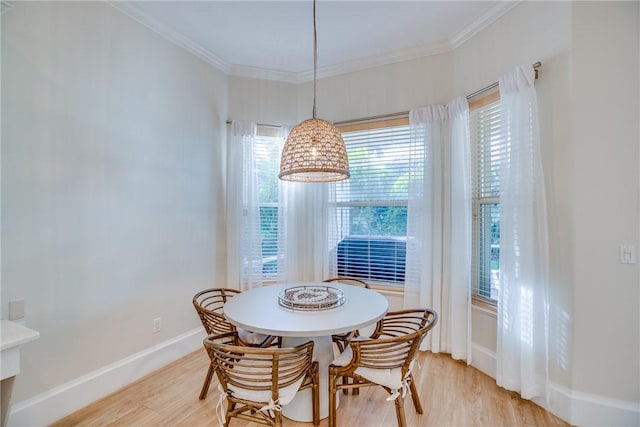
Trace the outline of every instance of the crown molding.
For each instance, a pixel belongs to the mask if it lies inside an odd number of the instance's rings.
[[[318,67],[317,72],[317,78],[326,78],[381,66],[415,59],[447,52],[451,50],[451,45],[447,42],[434,45],[424,46],[396,51],[385,54],[349,61],[333,65]],[[236,65],[232,65],[229,74],[235,76],[272,80],[289,83],[299,84],[313,80],[313,69],[300,72],[289,72],[276,70],[272,70],[255,67]]]
[[[229,75],[232,65],[220,58],[212,52],[206,49],[189,38],[184,36],[158,21],[150,17],[131,4],[114,0],[105,1],[114,8],[155,32],[166,39]]]
[[[365,58],[348,61],[341,63],[317,68],[317,78],[325,78],[364,70],[382,66],[397,63],[408,61],[424,57],[431,56],[448,52],[452,50],[451,45],[447,42],[440,43],[399,50]],[[300,83],[313,80],[313,70],[310,70],[298,73],[298,83]]]
[[[395,63],[403,62],[434,55],[451,52],[519,4],[521,0],[502,1],[446,41],[435,44],[410,48],[322,67],[317,68],[317,78],[326,78]],[[131,4],[113,0],[107,0],[108,4],[148,28],[180,47],[229,75],[234,76],[277,81],[287,83],[298,84],[313,80],[313,69],[298,72],[290,72],[228,63],[213,53],[195,42],[147,15]],[[2,0],[2,9],[3,13],[11,7],[10,3]]]
[[[0,1],[0,16],[3,15],[9,10],[13,7],[13,4],[7,1]]]
[[[461,31],[449,39],[453,51],[455,49],[497,20],[516,6],[522,2],[519,0],[513,1],[502,1],[468,25]]]
[[[299,73],[268,69],[242,65],[235,65],[235,64],[230,67],[228,74],[231,76],[244,77],[256,79],[270,80],[288,83],[299,83]]]

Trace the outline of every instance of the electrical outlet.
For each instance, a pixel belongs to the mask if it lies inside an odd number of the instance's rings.
[[[159,333],[161,329],[161,319],[160,317],[153,319],[153,333]]]
[[[24,309],[25,307],[24,300],[12,300],[8,302],[9,313],[8,320],[17,320],[25,318],[25,313]]]
[[[624,244],[620,246],[620,263],[625,264],[636,264],[636,253],[635,246],[630,244]]]

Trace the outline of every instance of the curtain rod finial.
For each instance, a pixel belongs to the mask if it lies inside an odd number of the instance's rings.
[[[534,70],[534,76],[536,80],[538,79],[539,75],[539,68],[541,68],[542,64],[542,62],[540,61],[536,61],[532,66]]]

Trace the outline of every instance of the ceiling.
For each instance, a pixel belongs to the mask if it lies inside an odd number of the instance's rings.
[[[310,0],[270,1],[184,1],[111,1],[111,5],[229,74],[296,82],[310,80],[313,75],[313,6]],[[318,77],[325,77],[452,50],[517,4],[517,1],[340,1],[318,0],[316,7],[318,47]]]

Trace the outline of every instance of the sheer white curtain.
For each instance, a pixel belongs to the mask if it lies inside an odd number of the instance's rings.
[[[243,290],[262,285],[262,244],[260,236],[260,212],[258,204],[257,179],[257,174],[253,149],[256,131],[256,123],[237,121],[232,121],[229,137],[227,172],[227,286]]]
[[[338,276],[338,245],[343,238],[348,234],[348,225],[341,221],[337,204],[337,190],[336,183],[327,183],[327,200],[328,204],[327,209],[327,224],[328,228],[327,241],[328,245],[327,254],[327,270],[325,273],[325,278]]]
[[[407,227],[407,251],[404,302],[404,308],[428,307],[435,309],[439,316],[439,322],[425,340],[421,349],[449,353],[455,358],[471,362],[470,325],[471,226],[472,222],[470,169],[469,114],[467,99],[460,97],[445,105],[437,105],[413,109],[410,114],[412,150],[410,169]]]
[[[278,277],[278,282],[307,281],[320,281],[328,277],[328,251],[327,247],[328,233],[328,190],[331,183],[315,183],[280,181],[281,198],[279,214],[279,233],[282,228],[282,237],[285,249],[281,258],[279,258]]]
[[[501,103],[501,131],[503,138],[507,138],[509,148],[506,161],[501,168],[500,229],[500,286],[498,308],[497,365],[496,379],[497,384],[507,389],[519,392],[523,398],[529,399],[536,396],[546,396],[548,377],[548,277],[549,265],[548,242],[544,181],[542,172],[534,71],[531,66],[517,68],[499,80]]]

